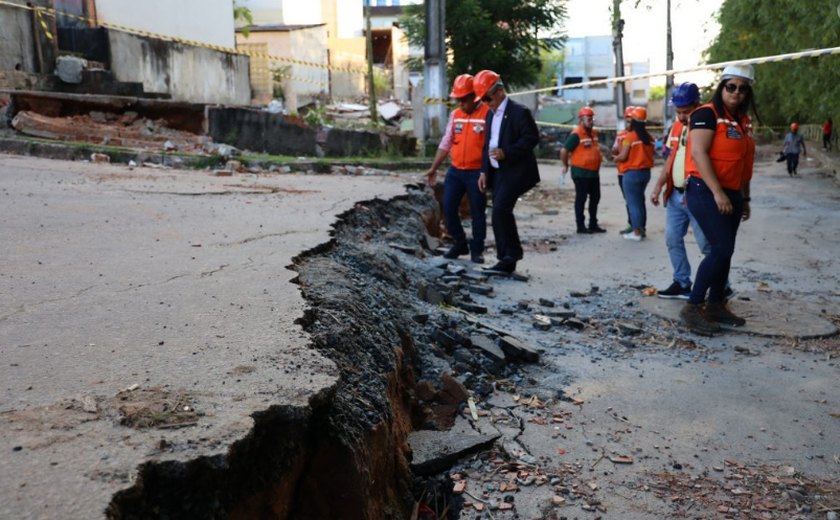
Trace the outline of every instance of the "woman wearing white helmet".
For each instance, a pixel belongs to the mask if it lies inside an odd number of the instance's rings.
[[[744,319],[733,314],[724,306],[724,293],[739,224],[750,217],[750,188],[755,150],[750,113],[755,114],[754,95],[753,91],[754,71],[752,65],[732,65],[725,68],[711,102],[701,106],[690,117],[686,164],[686,198],[688,206],[711,246],[711,250],[700,263],[688,302],[681,312],[681,318],[692,331],[704,334],[711,334],[720,330],[720,324],[739,326],[745,323]]]

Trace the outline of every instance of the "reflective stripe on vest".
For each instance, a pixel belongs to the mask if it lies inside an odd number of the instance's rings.
[[[593,128],[591,137],[579,126],[572,131],[580,140],[578,145],[571,153],[570,164],[575,167],[597,172],[599,169],[602,159],[599,147],[599,141],[597,132]]]
[[[452,134],[453,138],[453,144],[451,150],[451,163],[456,168],[466,170],[477,170],[481,168],[482,153],[485,139],[489,132],[486,126],[486,117],[489,109],[486,103],[482,103],[469,115],[459,108],[454,113]]]
[[[742,121],[744,132],[736,120],[720,116],[715,109],[713,104],[709,103],[698,108],[710,108],[716,116],[716,125],[711,145],[708,152],[716,177],[723,188],[734,190],[740,190],[745,181],[751,179],[754,150],[751,121],[747,115]],[[687,145],[686,170],[687,174],[696,177],[701,178],[699,171],[691,155],[692,144],[690,136]]]

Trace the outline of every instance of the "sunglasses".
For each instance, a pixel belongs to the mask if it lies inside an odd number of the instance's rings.
[[[492,100],[492,96],[499,87],[498,83],[485,93],[486,94],[479,99],[484,102],[489,102]]]
[[[725,83],[724,88],[727,92],[732,93],[739,92],[737,93],[745,94],[749,92],[751,87],[747,84],[737,85],[733,83]]]

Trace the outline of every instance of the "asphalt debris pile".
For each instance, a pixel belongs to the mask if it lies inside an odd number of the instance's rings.
[[[638,488],[670,504],[674,517],[767,520],[784,519],[789,520],[824,519],[826,515],[840,510],[840,485],[837,481],[819,480],[805,476],[791,466],[779,466],[744,464],[733,460],[725,460],[713,468],[713,474],[692,475],[687,472],[662,472],[652,475],[649,482],[637,484]]]

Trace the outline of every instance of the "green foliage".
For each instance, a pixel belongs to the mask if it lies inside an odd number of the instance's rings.
[[[253,18],[250,9],[247,7],[237,5],[237,1],[234,0],[233,5],[233,15],[235,24],[240,23],[242,24],[241,31],[244,37],[248,37],[250,33],[249,25],[253,25]]]
[[[320,105],[308,109],[303,117],[303,119],[308,125],[313,126],[322,126],[327,123],[327,115],[326,106]]]
[[[706,52],[706,59],[711,63],[732,60],[750,58],[837,46],[840,33],[840,17],[837,10],[837,0],[776,0],[760,2],[749,0],[725,0],[719,14],[721,32]],[[840,89],[837,73],[840,68],[840,55],[829,55],[818,57],[755,65],[756,79],[755,88],[757,108],[763,123],[781,127],[795,120],[801,123],[820,123],[830,116],[837,120]]]
[[[285,93],[283,87],[284,80],[288,78],[291,68],[290,64],[285,66],[279,66],[271,69],[272,79],[272,94],[273,98],[285,101]]]
[[[548,88],[556,85],[561,71],[564,58],[564,51],[549,49],[541,49],[540,53],[541,65],[541,69],[538,75],[537,84],[537,88]]]
[[[657,101],[663,99],[665,96],[665,92],[666,90],[664,85],[658,85],[650,87],[649,92],[649,101]]]
[[[490,69],[500,74],[507,85],[520,86],[535,84],[542,66],[540,50],[562,47],[565,38],[560,29],[566,17],[566,0],[451,0],[446,2],[446,23],[445,36],[450,55],[449,80],[462,73],[476,73],[483,69]],[[404,29],[411,44],[422,47],[425,42],[425,7],[421,4],[407,6],[399,25]],[[538,32],[543,38],[537,38]]]

